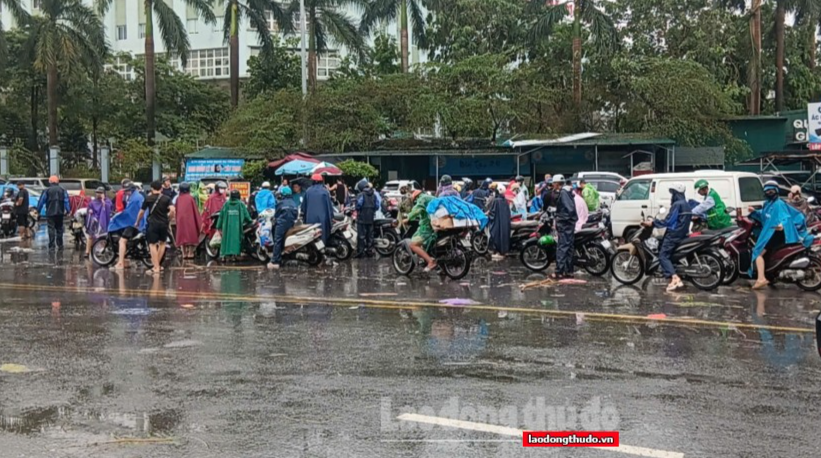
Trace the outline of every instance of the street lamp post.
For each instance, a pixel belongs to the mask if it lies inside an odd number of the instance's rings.
[[[300,19],[301,41],[301,68],[302,90],[303,96],[307,96],[307,64],[306,45],[307,39],[305,3],[305,0],[300,0]]]
[[[9,176],[9,161],[8,148],[0,143],[0,176],[7,177]]]

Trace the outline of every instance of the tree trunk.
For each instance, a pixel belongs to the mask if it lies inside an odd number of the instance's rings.
[[[400,43],[401,65],[401,70],[403,73],[407,73],[409,69],[409,54],[408,19],[407,12],[408,6],[406,0],[402,0],[400,3],[401,12],[400,10]]]
[[[311,8],[307,14],[309,22],[308,27],[308,59],[307,66],[309,91],[311,92],[315,91],[317,83],[317,55],[315,35],[316,13],[315,9]]]
[[[817,46],[817,29],[818,17],[813,17],[811,20],[809,38],[808,51],[808,66],[811,70],[816,68]]]
[[[39,151],[38,137],[39,121],[39,91],[36,83],[31,85],[30,98],[30,121],[31,131],[28,148],[30,151],[35,152]]]
[[[149,146],[153,146],[156,132],[155,119],[155,101],[156,97],[155,74],[155,57],[153,31],[153,17],[151,0],[145,0],[145,86],[146,108],[146,138]]]
[[[761,8],[762,0],[753,0],[752,13],[750,20],[750,30],[753,52],[750,60],[748,74],[749,86],[751,93],[749,99],[749,105],[748,110],[750,115],[758,115],[761,111],[761,36]]]
[[[784,70],[785,48],[785,23],[786,9],[785,0],[776,0],[776,22],[775,26],[776,40],[776,75],[775,98],[775,111],[779,113],[783,111],[784,107]]]
[[[233,109],[237,109],[239,97],[239,48],[238,25],[239,20],[238,15],[238,6],[235,0],[231,4],[231,23],[229,43],[230,49],[230,76],[231,98],[231,105]]]
[[[49,144],[50,147],[59,145],[58,139],[57,120],[58,115],[57,110],[57,97],[58,75],[56,62],[50,62],[47,67],[47,92],[48,114]]]
[[[581,63],[582,50],[581,27],[581,17],[580,0],[574,0],[574,13],[573,36],[572,43],[573,87],[573,96],[574,102],[577,108],[581,106],[582,96],[582,86]]]
[[[92,145],[93,149],[92,154],[92,169],[95,170],[99,168],[98,155],[98,118],[95,113],[92,117]]]

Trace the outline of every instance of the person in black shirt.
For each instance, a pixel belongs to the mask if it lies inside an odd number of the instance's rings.
[[[148,211],[146,233],[146,240],[149,245],[153,268],[147,272],[157,276],[162,271],[161,262],[164,256],[166,247],[166,242],[169,232],[169,221],[174,215],[174,207],[170,198],[162,192],[162,185],[158,180],[151,183],[151,194],[146,198],[138,215],[136,227],[139,227],[139,223],[147,210]]]
[[[171,180],[169,177],[164,177],[162,184],[162,194],[167,196],[173,201],[177,194],[172,187]]]
[[[23,241],[30,237],[28,225],[29,203],[29,192],[25,189],[25,185],[22,181],[17,183],[18,189],[17,198],[15,204],[15,208],[18,225],[18,233]]]

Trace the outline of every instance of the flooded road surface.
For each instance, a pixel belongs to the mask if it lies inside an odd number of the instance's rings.
[[[515,260],[493,263],[478,259],[471,274],[460,282],[421,274],[408,278],[395,275],[388,259],[310,268],[292,265],[272,273],[253,264],[213,265],[171,263],[161,277],[145,277],[142,267],[119,272],[96,268],[71,250],[49,255],[40,248],[15,252],[13,243],[3,244],[0,260],[0,454],[4,457],[420,457],[533,456],[612,457],[821,456],[816,424],[821,415],[821,364],[811,332],[821,297],[789,287],[751,294],[745,281],[711,294],[689,288],[680,294],[664,294],[664,287],[650,282],[624,288],[609,280],[578,276],[587,283],[523,289],[519,285],[545,278],[525,271]],[[520,429],[583,430],[618,430],[621,449],[523,449]]]

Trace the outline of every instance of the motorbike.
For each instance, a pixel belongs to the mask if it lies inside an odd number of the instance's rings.
[[[602,276],[609,270],[610,260],[616,252],[609,240],[607,229],[601,221],[590,227],[584,227],[574,235],[574,265],[583,269],[593,276]],[[524,248],[520,252],[520,260],[524,266],[533,271],[539,272],[548,268],[550,264],[555,262],[556,256],[556,242],[550,237],[553,232],[553,221],[547,212],[540,222],[539,227],[524,244]]]
[[[543,213],[532,215],[532,219],[519,219],[515,217],[511,220],[510,251],[516,251],[521,252],[524,248],[526,242],[530,239],[532,234],[539,229],[542,220],[546,215],[550,215],[550,212],[543,212]]]
[[[374,222],[374,248],[379,254],[386,257],[392,255],[395,251],[399,242],[399,236],[396,227],[398,224],[396,220],[392,218],[386,218],[382,219],[376,219]]]
[[[353,247],[350,241],[353,237],[353,233],[350,229],[351,220],[341,213],[334,213],[334,221],[328,241],[328,245],[325,249],[325,253],[333,255],[338,260],[343,261],[349,259],[353,253]]]
[[[724,270],[725,262],[718,250],[722,237],[716,234],[704,235],[696,233],[685,239],[679,244],[674,252],[672,259],[677,275],[692,282],[697,288],[708,291],[713,290],[721,284],[725,274]],[[661,275],[658,253],[662,241],[653,236],[653,226],[644,226],[631,234],[626,243],[618,247],[615,255],[611,258],[610,267],[615,279],[625,285],[635,284],[646,275]]]
[[[106,267],[113,265],[116,261],[118,256],[120,235],[116,233],[108,233],[104,236],[99,238],[92,244],[91,251],[91,258],[96,265]],[[127,244],[126,259],[130,259],[142,262],[149,270],[153,267],[147,242],[143,233],[138,233],[136,236],[129,240]]]
[[[10,237],[16,233],[17,229],[17,219],[14,210],[14,202],[4,202],[0,204],[0,234],[4,237]]]
[[[821,256],[819,252],[821,246],[817,245],[808,248],[801,244],[783,245],[775,250],[768,251],[764,256],[766,268],[765,275],[771,284],[778,282],[794,283],[806,291],[818,291],[821,287]],[[729,253],[728,266],[728,271],[725,275],[725,285],[734,282],[740,275],[749,278],[747,273],[754,262],[752,258],[752,251],[755,244],[753,233],[757,223],[753,220],[740,215],[737,219],[738,226],[724,241],[724,248]]]
[[[445,275],[454,280],[460,279],[466,276],[469,272],[472,260],[472,247],[468,237],[469,230],[465,228],[450,228],[438,232],[438,237],[435,243],[427,252],[436,260],[438,267]],[[405,239],[399,243],[393,254],[393,265],[396,272],[402,275],[410,275],[417,265],[421,268],[425,268],[425,261],[410,249],[410,239]]]
[[[322,233],[319,224],[305,225],[298,222],[286,232],[286,238],[282,256],[282,261],[291,260],[302,261],[312,266],[319,265],[324,259],[325,246],[321,239]],[[260,249],[259,261],[268,262],[273,255],[274,243],[273,235],[276,225],[275,214],[274,210],[267,210],[260,214],[260,219],[263,224],[256,223],[255,237]]]
[[[75,249],[79,249],[85,246],[86,242],[85,226],[88,209],[86,208],[81,208],[76,211],[70,225],[70,229],[73,239]]]

